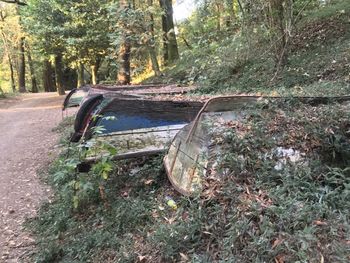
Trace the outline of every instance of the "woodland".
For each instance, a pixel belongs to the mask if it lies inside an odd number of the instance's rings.
[[[160,83],[177,83],[183,85],[199,85],[203,93],[222,93],[226,90],[233,92],[272,92],[297,91],[305,87],[307,93],[318,88],[311,84],[318,82],[327,89],[335,79],[337,85],[347,80],[346,70],[348,66],[344,61],[345,44],[348,39],[347,1],[310,0],[282,1],[276,0],[266,1],[234,0],[220,1],[216,0],[188,1],[195,5],[191,15],[178,21],[174,19],[174,4],[172,0],[94,1],[32,0],[27,1],[1,1],[1,34],[0,51],[1,61],[0,86],[2,92],[26,92],[56,91],[61,95],[67,90],[87,84],[121,84],[153,82]],[[333,70],[339,71],[339,67],[341,72],[337,73],[345,78],[331,78]],[[176,4],[186,4],[185,0]],[[335,53],[332,59],[330,53]]]

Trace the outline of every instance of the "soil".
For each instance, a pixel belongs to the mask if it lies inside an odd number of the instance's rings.
[[[62,119],[61,106],[64,97],[51,93],[41,93],[39,94],[26,94],[7,99],[0,99],[0,262],[23,262],[35,250],[35,241],[31,234],[24,230],[23,224],[27,218],[35,217],[39,206],[43,201],[47,200],[50,195],[50,189],[40,182],[38,171],[43,171],[58,152],[56,145],[58,135],[53,132],[53,128],[55,128]]]

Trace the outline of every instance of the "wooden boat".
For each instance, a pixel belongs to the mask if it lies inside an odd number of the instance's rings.
[[[122,159],[149,155],[163,152],[174,137],[182,128],[193,120],[203,105],[203,102],[183,101],[168,101],[146,99],[130,95],[114,94],[114,96],[105,96],[105,94],[96,94],[84,102],[78,111],[75,122],[75,132],[71,140],[74,142],[90,140],[92,138],[98,142],[108,143],[116,147],[118,153],[115,159]],[[93,134],[97,127],[103,127],[98,134]],[[92,158],[99,156],[89,156]]]
[[[196,117],[193,122],[187,125],[174,137],[167,154],[164,158],[163,162],[169,179],[176,190],[185,195],[193,195],[202,193],[203,181],[209,171],[213,171],[221,156],[222,150],[225,145],[220,144],[215,139],[225,132],[225,124],[234,121],[240,121],[244,115],[246,107],[257,103],[263,97],[245,96],[223,96],[210,99],[205,104]],[[304,103],[313,105],[324,104],[334,101],[341,102],[350,101],[350,96],[342,97],[298,97],[292,98]],[[290,149],[282,149],[275,149],[284,154],[290,154]],[[280,97],[269,98],[269,99],[282,100],[287,99]],[[292,154],[298,154],[293,151]]]
[[[84,101],[93,96],[97,94],[104,94],[106,98],[108,96],[128,95],[132,95],[146,98],[155,95],[167,95],[184,94],[190,91],[196,90],[194,86],[190,87],[180,87],[176,85],[152,84],[145,84],[141,85],[127,85],[123,86],[107,85],[87,85],[77,89],[73,89],[67,94],[63,104],[62,111],[66,110],[67,108],[80,106]]]

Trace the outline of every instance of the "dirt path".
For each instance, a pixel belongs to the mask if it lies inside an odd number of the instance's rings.
[[[45,167],[53,156],[53,150],[58,137],[52,130],[61,121],[61,112],[60,108],[63,97],[59,97],[55,94],[43,93],[41,94],[27,94],[14,98],[4,100],[0,100],[0,262],[20,262],[22,258],[26,256],[33,251],[34,240],[30,235],[23,230],[22,224],[26,218],[34,216],[41,201],[48,197],[50,193],[49,189],[40,183],[37,173],[38,169]]]

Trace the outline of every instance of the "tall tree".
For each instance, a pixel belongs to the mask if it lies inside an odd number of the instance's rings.
[[[95,0],[82,0],[80,1],[58,2],[59,9],[66,15],[67,23],[65,23],[64,28],[66,35],[64,39],[66,49],[65,54],[66,61],[72,63],[77,70],[79,81],[79,64],[84,64],[90,66],[91,80],[93,84],[97,84],[99,80],[98,77],[98,72],[110,47],[109,37],[110,31],[110,20],[108,16],[110,2],[107,0],[100,0],[97,5]]]
[[[121,16],[119,20],[119,25],[122,29],[120,35],[120,44],[118,60],[119,64],[118,81],[121,85],[130,84],[131,80],[131,75],[130,58],[131,52],[130,31],[128,22],[128,14],[130,10],[130,3],[126,0],[120,0],[120,4],[119,15]]]
[[[175,62],[179,57],[178,47],[177,42],[175,31],[173,16],[173,11],[172,0],[159,0],[160,7],[161,7],[163,11],[162,18],[163,40],[163,45],[164,51],[163,55],[164,63],[166,64]]]
[[[287,40],[284,16],[284,5],[286,4],[284,0],[269,0],[270,22],[270,29],[272,30],[274,38],[273,41],[274,41],[275,55],[276,66],[281,65],[279,66],[284,66],[286,62],[287,58]]]
[[[83,63],[79,62],[77,67],[77,71],[78,79],[77,86],[78,88],[85,85],[84,72],[84,67]]]
[[[18,59],[18,84],[19,92],[23,93],[26,92],[25,73],[26,66],[25,63],[25,38],[23,33],[22,32],[23,35],[19,38],[18,47],[19,56]],[[16,0],[17,1],[13,1],[17,4],[17,12],[19,19],[19,24],[21,28],[21,33],[22,31],[22,25],[21,27],[22,21],[20,11],[20,7],[22,2],[20,2]]]
[[[4,30],[6,14],[3,10],[0,10],[0,20],[2,24],[0,28],[1,37],[5,51],[8,60],[10,72],[10,84],[13,92],[17,91],[16,90],[16,87],[14,73],[14,65],[13,60],[11,54],[9,41]]]
[[[148,31],[150,35],[147,45],[148,46],[153,70],[155,75],[158,76],[161,74],[159,65],[157,57],[157,52],[155,46],[156,45],[155,41],[154,20],[154,14],[151,12],[149,12],[149,20]],[[147,4],[149,8],[152,8],[154,3],[153,4],[153,0],[147,0]]]
[[[25,79],[25,57],[24,36],[19,37],[18,46],[18,54],[19,52],[18,61],[18,67],[17,74],[18,78],[17,81],[19,89],[19,92],[26,92]],[[17,9],[17,14],[19,18],[19,23],[21,26],[20,6],[25,6],[26,4],[27,3],[17,0],[1,0],[1,2],[9,3],[12,4],[16,4],[17,6],[16,11]]]
[[[56,84],[58,95],[64,95],[63,71],[64,63],[63,57],[66,47],[65,38],[67,34],[67,29],[63,26],[68,22],[66,14],[60,9],[61,0],[28,0],[28,5],[24,10],[23,21],[26,32],[32,36],[33,42],[36,46],[36,48],[40,50],[44,58],[54,57]],[[46,80],[50,79],[50,76],[46,76]],[[45,86],[46,90],[49,88]]]
[[[32,58],[31,51],[28,44],[26,43],[27,58],[30,72],[30,75],[32,87],[31,91],[34,93],[38,93],[39,92],[37,82],[35,73],[34,64]]]
[[[62,59],[62,55],[61,53],[57,53],[55,57],[55,68],[56,84],[57,90],[59,95],[65,95],[65,90],[63,82],[63,68]]]
[[[25,54],[24,37],[20,37],[20,39],[18,45],[19,58],[18,59],[18,68],[17,72],[18,76],[18,80],[17,84],[19,88],[19,92],[24,93],[22,92],[26,92],[25,77]]]
[[[55,78],[52,65],[50,61],[47,59],[45,59],[43,63],[43,76],[42,78],[44,90],[46,92],[52,92],[56,91],[56,85],[54,81]]]

